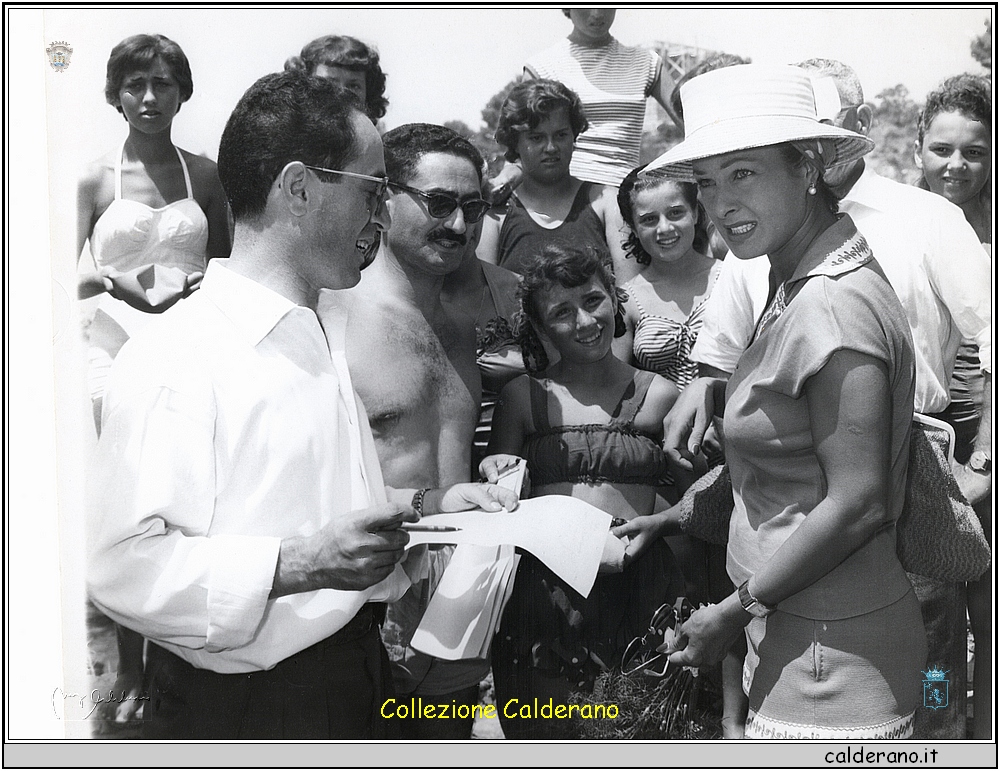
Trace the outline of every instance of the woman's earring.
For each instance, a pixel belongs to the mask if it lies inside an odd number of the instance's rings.
[[[815,184],[811,184],[807,189],[809,194],[812,195],[816,195],[817,193],[817,188]]]

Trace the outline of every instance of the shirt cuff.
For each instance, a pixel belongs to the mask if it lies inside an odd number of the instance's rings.
[[[208,624],[205,649],[212,653],[244,646],[252,640],[260,624],[272,588],[281,540],[277,538],[234,535],[216,535],[209,538],[212,548],[211,569],[207,600]]]

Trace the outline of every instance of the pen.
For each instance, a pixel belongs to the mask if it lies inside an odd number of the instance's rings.
[[[515,473],[521,469],[523,461],[519,461],[513,465],[507,467],[502,471],[498,475],[498,479],[509,475]]]
[[[434,525],[412,524],[403,523],[402,529],[412,532],[457,532],[462,530],[462,528],[454,526],[440,526]]]

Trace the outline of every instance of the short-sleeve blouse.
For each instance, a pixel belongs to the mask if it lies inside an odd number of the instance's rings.
[[[825,496],[826,487],[811,430],[808,400],[804,396],[804,384],[824,367],[837,350],[856,350],[886,364],[891,397],[890,472],[887,503],[894,521],[900,515],[904,498],[914,389],[914,358],[911,336],[903,310],[866,242],[847,215],[815,240],[795,272],[763,316],[754,340],[741,358],[728,384],[724,431],[736,506],[730,525],[728,571],[737,586],[760,569]],[[911,588],[895,552],[895,527],[885,527],[823,578],[779,604],[783,611],[813,619],[845,618],[885,607],[900,598]]]

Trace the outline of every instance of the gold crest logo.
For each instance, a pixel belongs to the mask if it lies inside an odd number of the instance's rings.
[[[64,71],[69,67],[71,57],[73,50],[69,43],[64,41],[56,41],[51,43],[46,47],[46,51],[50,65],[56,72],[60,73]]]

